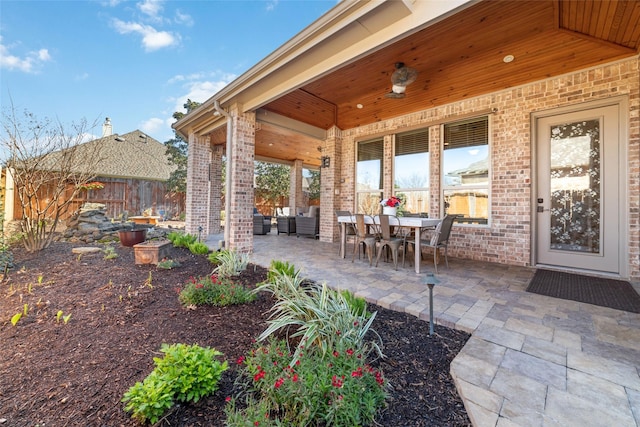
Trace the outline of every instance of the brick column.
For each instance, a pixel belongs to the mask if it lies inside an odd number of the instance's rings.
[[[192,133],[189,134],[188,149],[187,172],[186,213],[185,232],[197,235],[199,227],[203,227],[203,232],[208,234],[209,214],[209,183],[208,174],[211,154],[208,138],[199,137]]]
[[[210,199],[209,204],[210,208],[208,228],[208,234],[218,234],[222,232],[221,223],[221,211],[223,210],[222,201],[222,165],[223,145],[217,145],[212,147],[211,164],[209,173],[210,177]]]
[[[337,241],[339,237],[339,229],[336,222],[335,211],[340,205],[339,200],[340,196],[339,192],[341,173],[341,156],[340,158],[342,139],[341,130],[334,126],[327,131],[327,136],[322,145],[322,156],[329,157],[329,167],[321,168],[320,199],[320,240],[327,242]]]
[[[255,150],[255,112],[242,113],[240,105],[234,104],[230,109],[229,113],[232,121],[232,155],[227,154],[227,160],[231,166],[231,173],[229,177],[231,181],[231,193],[226,196],[230,197],[231,211],[226,213],[229,217],[230,232],[227,247],[240,252],[251,252],[253,248],[253,209],[255,202],[253,182]]]
[[[293,164],[290,169],[290,190],[289,201],[290,215],[296,215],[296,207],[304,207],[304,201],[302,185],[302,178],[303,160],[295,160]]]

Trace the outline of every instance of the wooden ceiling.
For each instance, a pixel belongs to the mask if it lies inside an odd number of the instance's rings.
[[[550,0],[512,1],[481,1],[450,17],[359,59],[265,105],[262,109],[327,130],[334,125],[342,129],[348,129],[485,94],[635,55],[640,50],[640,1]],[[264,126],[256,132],[256,155],[290,161],[302,157],[307,164],[319,165],[320,155],[315,149],[316,140],[270,126]],[[402,62],[418,71],[418,79],[407,87],[405,99],[390,99],[383,96],[392,89],[390,78],[396,62]],[[507,55],[513,55],[514,61],[507,63],[502,60]]]
[[[638,52],[640,36],[640,1],[536,1],[487,1],[481,2],[437,24],[380,50],[264,106],[268,110],[326,129],[334,125],[342,129],[348,129],[412,112],[484,94],[632,55]],[[408,86],[405,99],[388,99],[383,96],[391,90],[390,76],[394,70],[394,64],[400,61],[418,71],[418,81]],[[509,54],[515,57],[513,63],[503,63],[503,57]]]

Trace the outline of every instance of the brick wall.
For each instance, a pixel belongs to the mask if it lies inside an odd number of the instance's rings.
[[[453,256],[523,266],[530,265],[532,224],[531,209],[532,174],[531,165],[531,113],[624,95],[628,96],[629,110],[621,113],[629,119],[627,154],[628,216],[629,221],[628,234],[619,236],[628,242],[630,277],[640,278],[639,254],[640,250],[639,214],[640,210],[640,84],[639,61],[638,57],[594,68],[427,110],[394,119],[343,131],[342,151],[339,159],[342,176],[336,185],[341,193],[334,209],[355,210],[355,141],[382,135],[391,135],[408,129],[429,127],[430,135],[431,200],[430,215],[441,216],[441,204],[439,188],[439,173],[441,140],[440,123],[496,109],[490,116],[491,148],[491,187],[490,226],[472,226],[456,225],[453,231],[450,252]],[[391,138],[385,137],[385,159],[384,196],[391,195]],[[333,190],[322,185],[323,193]],[[326,237],[333,236],[323,227]]]

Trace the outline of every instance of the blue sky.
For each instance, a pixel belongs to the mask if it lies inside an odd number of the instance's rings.
[[[148,0],[134,1],[108,0],[102,1],[0,0],[0,104],[3,109],[13,106],[19,111],[26,109],[39,117],[57,119],[66,125],[83,119],[99,124],[92,132],[97,137],[101,136],[101,126],[106,116],[110,117],[114,133],[122,134],[139,129],[163,143],[174,136],[171,126],[174,111],[184,111],[182,106],[187,99],[203,102],[317,19],[336,4],[336,0],[278,1],[230,1]]]

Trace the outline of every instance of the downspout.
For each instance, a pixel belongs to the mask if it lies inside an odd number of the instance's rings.
[[[218,100],[214,100],[214,107],[216,111],[224,116],[227,120],[226,152],[226,159],[227,157],[225,185],[226,189],[225,196],[225,214],[224,237],[223,247],[227,250],[230,238],[230,230],[229,221],[231,206],[231,189],[232,163],[231,159],[232,149],[232,141],[231,141],[233,132],[231,115],[224,110],[220,105]]]

